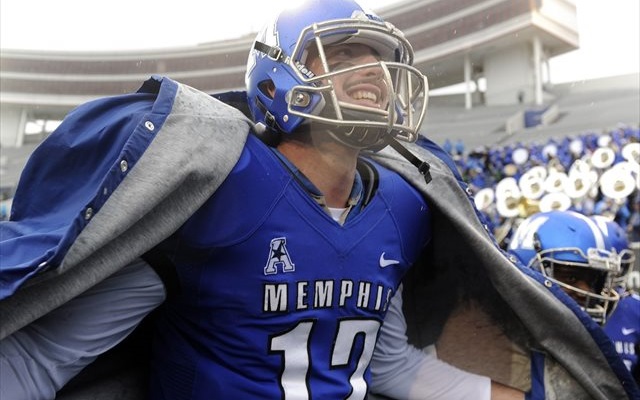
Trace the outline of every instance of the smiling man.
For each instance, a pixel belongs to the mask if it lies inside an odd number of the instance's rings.
[[[430,208],[420,194],[398,175],[361,154],[363,150],[383,146],[389,138],[403,134],[415,137],[423,115],[411,115],[419,100],[426,98],[426,79],[409,65],[411,51],[396,29],[363,12],[354,1],[312,2],[282,14],[259,35],[249,59],[247,74],[248,103],[254,121],[277,140],[272,148],[250,135],[239,162],[217,191],[187,223],[158,248],[174,263],[182,286],[181,295],[166,302],[159,317],[153,361],[151,395],[152,399],[205,398],[212,392],[221,398],[364,399],[372,389],[395,398],[407,398],[420,381],[430,383],[420,390],[420,398],[436,398],[445,392],[450,399],[491,398],[491,379],[459,370],[407,344],[406,338],[386,341],[393,344],[376,350],[377,339],[403,330],[401,279],[431,239]],[[494,383],[493,394],[510,393],[513,399],[523,398],[522,393]],[[371,364],[381,372],[372,380]]]

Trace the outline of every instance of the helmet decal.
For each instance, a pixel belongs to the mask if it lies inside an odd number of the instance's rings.
[[[351,16],[351,18],[355,19],[366,20],[370,20],[375,21],[380,23],[384,23],[383,19],[378,16],[372,12],[370,11],[366,11],[363,9],[361,10],[354,10]]]
[[[519,226],[510,242],[509,246],[511,250],[520,249],[535,251],[534,242],[535,234],[541,226],[545,224],[548,221],[549,217],[544,215],[535,215],[535,217],[524,220]],[[526,265],[529,261],[527,259]]]
[[[258,41],[272,47],[279,47],[279,43],[278,36],[276,30],[276,26],[274,22],[270,22],[264,26],[262,30],[257,34],[256,41]],[[258,50],[254,47],[252,47],[249,54],[245,76],[245,82],[253,71],[253,70],[257,64],[258,60],[267,57],[267,54]]]

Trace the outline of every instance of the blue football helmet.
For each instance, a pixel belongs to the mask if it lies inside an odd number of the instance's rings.
[[[551,211],[534,214],[521,223],[513,235],[509,244],[509,252],[517,256],[523,264],[539,271],[549,279],[560,286],[598,323],[604,324],[607,317],[616,306],[620,298],[615,289],[614,279],[620,272],[620,258],[616,251],[607,250],[607,240],[593,219],[572,211]]]
[[[385,143],[384,138],[387,134],[404,141],[415,141],[426,112],[428,89],[427,79],[421,72],[412,66],[414,54],[411,46],[401,31],[372,12],[364,9],[354,0],[309,0],[282,12],[258,33],[248,59],[245,79],[249,106],[255,123],[263,128],[286,134],[293,133],[306,124],[322,124],[332,136],[344,144],[357,148],[376,148]],[[380,71],[381,87],[386,100],[377,108],[354,104],[338,99],[332,80],[337,77],[372,68]],[[361,65],[332,65],[327,62],[326,51],[331,45],[358,44],[367,46],[375,51],[378,61]],[[310,54],[320,59],[323,71],[311,71],[308,64]]]
[[[619,224],[607,217],[595,215],[591,217],[601,230],[605,238],[607,248],[616,252],[619,258],[620,266],[620,272],[614,279],[614,283],[619,290],[623,291],[626,289],[628,274],[631,271],[635,261],[635,255],[629,246],[628,238],[626,232]]]

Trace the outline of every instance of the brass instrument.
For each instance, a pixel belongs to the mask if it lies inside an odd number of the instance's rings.
[[[632,172],[624,166],[620,166],[617,165],[606,171],[600,176],[599,181],[600,190],[604,196],[612,199],[619,203],[624,202],[637,186],[636,180],[633,176]]]
[[[613,150],[609,147],[598,147],[592,154],[590,160],[593,167],[603,170],[608,168],[614,164],[615,158],[615,154]]]
[[[588,195],[594,183],[590,174],[582,172],[583,173],[577,173],[569,174],[567,180],[565,184],[564,192],[570,198],[574,200],[580,200]]]
[[[539,199],[543,195],[545,191],[544,186],[545,180],[534,172],[530,170],[521,176],[519,183],[519,187],[521,192],[524,197],[531,200],[535,200]]]
[[[496,186],[495,192],[496,208],[497,212],[503,217],[508,218],[513,218],[520,215],[519,207],[522,196],[516,179],[512,177],[505,177]]]
[[[562,192],[566,186],[568,178],[567,173],[554,171],[552,171],[547,177],[544,182],[544,188],[545,192],[550,193]]]
[[[572,204],[571,199],[566,193],[562,192],[554,192],[545,194],[541,199],[539,203],[539,208],[541,212],[545,212],[557,210],[564,211],[568,210]]]
[[[621,153],[624,159],[630,162],[633,162],[639,166],[640,166],[640,142],[633,142],[629,143],[622,147]]]
[[[640,164],[638,164],[633,161],[624,161],[614,164],[613,168],[621,169],[623,174],[630,174],[634,180],[636,188],[640,191]]]
[[[538,205],[538,201],[534,199],[525,197],[520,189],[519,183],[512,177],[507,177],[500,181],[496,186],[495,194],[496,210],[500,216],[508,219],[519,218],[525,218],[539,211]]]
[[[493,204],[495,197],[494,190],[491,188],[484,188],[479,190],[474,197],[474,202],[477,209],[481,211],[487,211],[490,205]]]
[[[542,180],[546,179],[546,178],[548,174],[547,168],[544,166],[538,165],[533,167],[528,171],[524,174],[529,174],[541,178]]]
[[[580,158],[581,159],[576,159],[569,168],[568,174],[571,175],[571,174],[582,173],[589,173],[593,170],[592,169],[590,165],[590,161]]]

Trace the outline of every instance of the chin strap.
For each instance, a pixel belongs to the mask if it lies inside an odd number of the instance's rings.
[[[432,179],[430,172],[430,164],[420,159],[412,153],[399,142],[394,138],[390,135],[385,135],[385,139],[387,144],[389,145],[406,159],[418,169],[418,170],[424,177],[426,184],[430,183]]]

